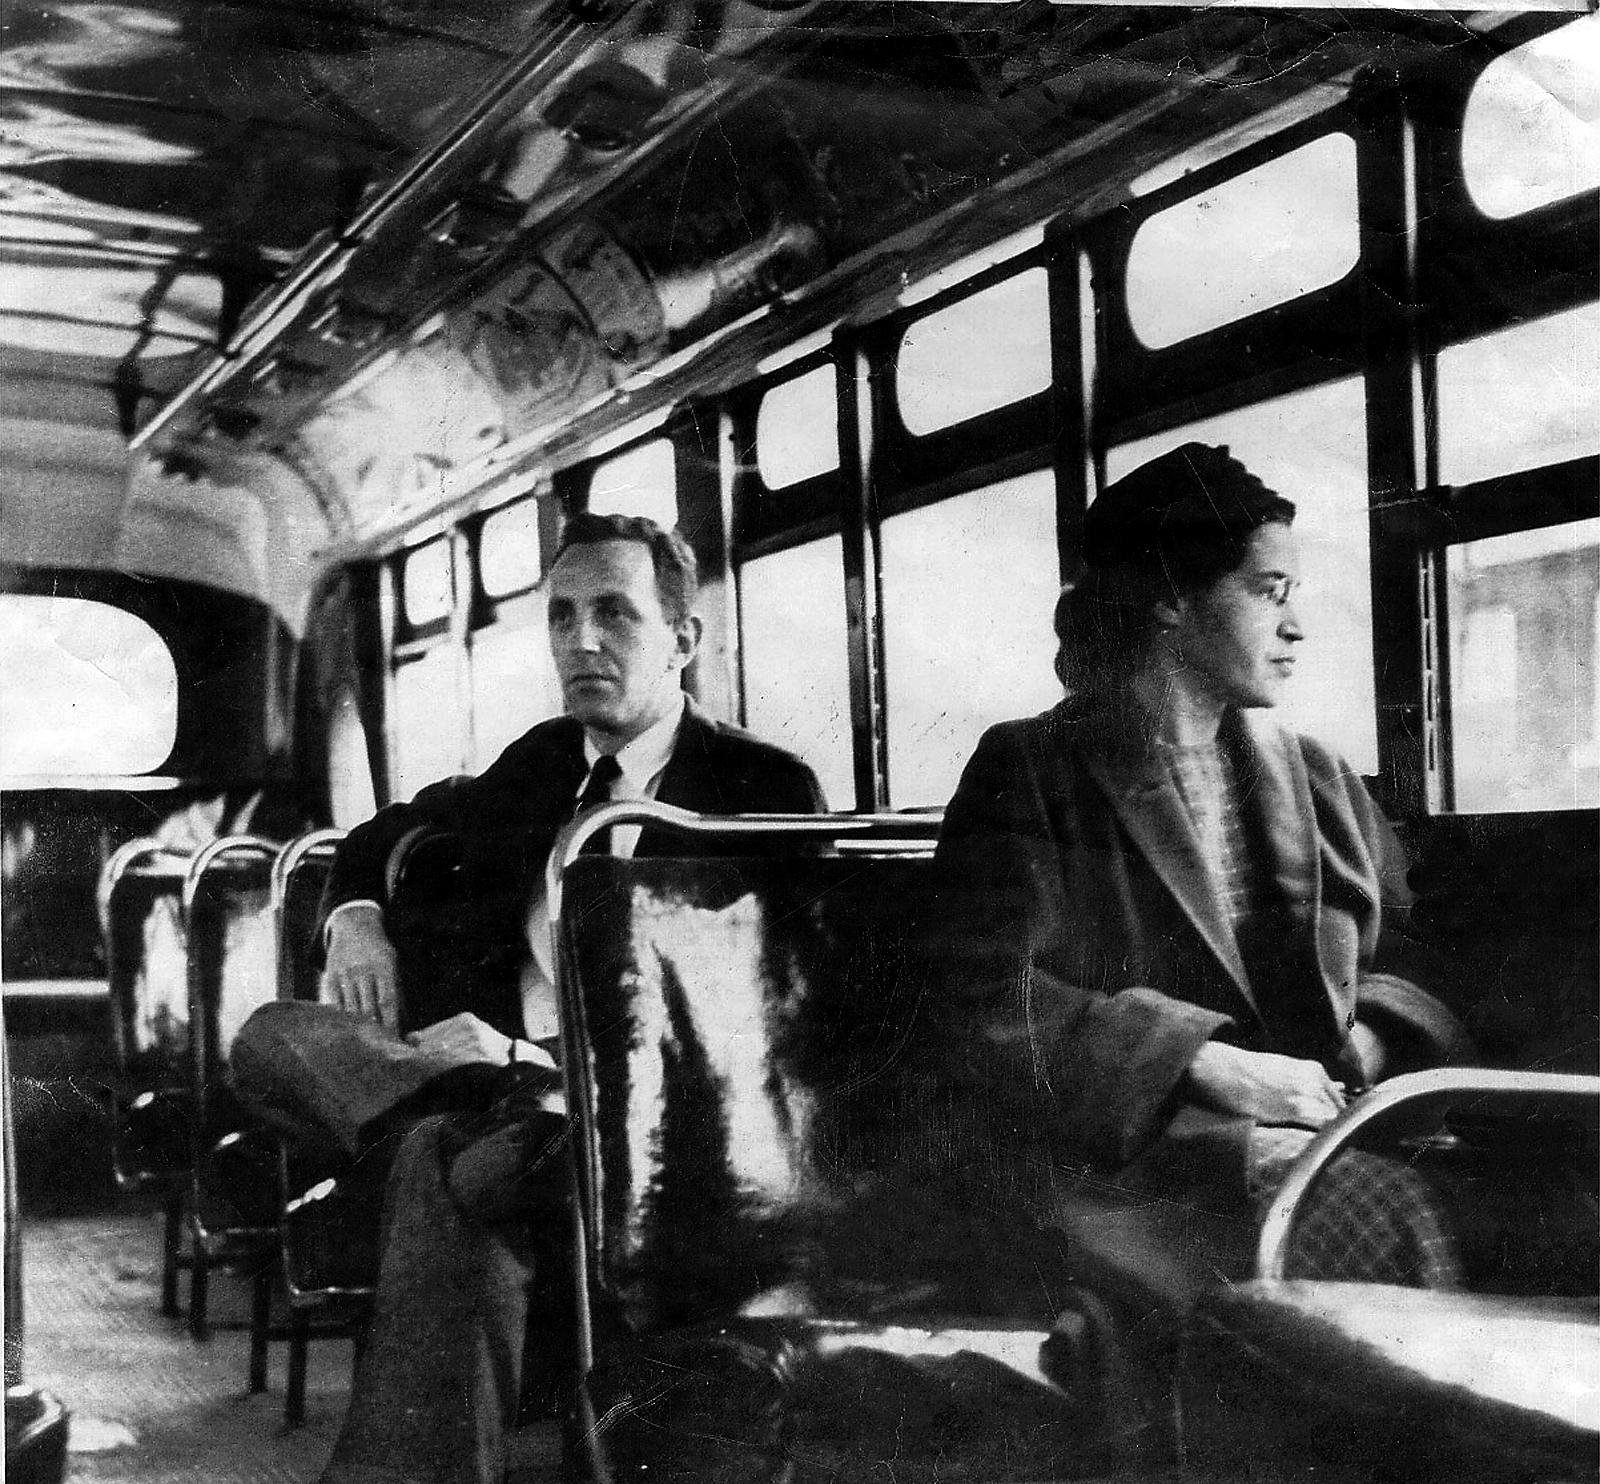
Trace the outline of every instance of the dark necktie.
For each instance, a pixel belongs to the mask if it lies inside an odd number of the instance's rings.
[[[597,759],[575,804],[574,817],[588,809],[610,801],[614,785],[621,776],[621,768],[614,755],[602,754]],[[604,854],[610,852],[612,830],[607,829],[598,832],[587,841],[580,854]]]

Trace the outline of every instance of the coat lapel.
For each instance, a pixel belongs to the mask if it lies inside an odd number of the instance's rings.
[[[1085,762],[1127,832],[1229,976],[1243,998],[1255,1009],[1256,1004],[1227,914],[1206,869],[1195,830],[1174,784],[1158,758],[1140,752],[1090,753]]]

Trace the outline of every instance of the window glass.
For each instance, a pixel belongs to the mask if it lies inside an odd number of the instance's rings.
[[[1440,477],[1445,484],[1471,483],[1505,473],[1539,467],[1600,451],[1600,303],[1592,303],[1441,350],[1437,364]]]
[[[424,626],[444,618],[449,614],[452,604],[451,560],[449,540],[440,538],[409,553],[405,558],[402,573],[402,604],[406,624],[417,627]]]
[[[1600,17],[1590,15],[1518,47],[1485,68],[1470,97],[1464,114],[1461,143],[1463,177],[1476,207],[1494,219],[1510,218],[1600,187]]]
[[[1127,266],[1127,307],[1134,333],[1151,348],[1166,347],[1338,281],[1355,266],[1359,253],[1355,142],[1349,135],[1332,133],[1162,211],[1148,219],[1135,233]]]
[[[675,455],[672,443],[666,439],[654,439],[598,464],[592,473],[587,508],[591,513],[646,516],[669,528],[677,524]]]
[[[898,403],[903,423],[912,434],[924,434],[959,423],[1048,389],[1052,381],[1047,273],[1035,267],[911,323],[902,336],[897,362]]]
[[[541,575],[541,559],[538,503],[529,499],[496,511],[486,518],[480,530],[479,555],[480,579],[484,593],[492,599],[534,587]]]
[[[1061,689],[1054,675],[1052,615],[1060,584],[1054,474],[1040,471],[886,519],[881,534],[889,783],[896,808],[946,804],[983,730],[993,722],[1039,712],[1061,699]]]
[[[334,696],[329,717],[328,748],[328,783],[333,825],[349,828],[371,817],[377,805],[366,736],[354,684],[340,685]]]
[[[561,697],[550,654],[542,613],[535,621],[516,625],[502,623],[473,633],[470,655],[474,744],[473,771],[480,771],[495,760],[502,750],[536,723],[562,712]]]
[[[107,604],[74,598],[12,594],[0,598],[0,775],[138,774],[152,771],[166,761],[176,737],[178,689],[174,660],[161,637],[139,617]]]
[[[1456,808],[1466,813],[1590,807],[1600,806],[1600,744],[1596,721],[1596,607],[1600,594],[1600,518],[1458,544],[1446,550],[1447,597],[1451,639],[1449,696]]]
[[[393,730],[394,798],[407,800],[425,785],[462,772],[461,713],[456,685],[455,649],[442,645],[397,667],[393,679],[395,722]]]
[[[825,365],[771,388],[763,394],[757,417],[756,442],[757,466],[763,482],[771,489],[782,488],[837,468],[839,464],[838,431],[835,374],[833,366]]]
[[[1363,393],[1359,379],[1350,379],[1253,406],[1112,450],[1107,459],[1108,478],[1114,480],[1169,449],[1190,440],[1225,445],[1268,485],[1294,502],[1303,582],[1294,599],[1305,635],[1298,667],[1278,716],[1287,726],[1312,734],[1343,755],[1359,773],[1377,773],[1377,754]]]
[[[738,570],[745,722],[752,730],[799,753],[814,768],[832,807],[849,809],[855,801],[841,538],[834,536],[745,562]]]

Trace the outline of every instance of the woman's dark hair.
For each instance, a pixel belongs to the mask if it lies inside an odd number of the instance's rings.
[[[1087,509],[1084,530],[1085,575],[1063,590],[1055,608],[1056,672],[1071,697],[1103,696],[1119,689],[1131,678],[1156,628],[1155,605],[1202,591],[1239,566],[1256,529],[1271,523],[1290,524],[1296,508],[1222,448],[1191,442],[1162,455],[1111,484]]]
[[[551,567],[572,547],[616,541],[633,541],[644,545],[650,553],[660,602],[667,621],[675,627],[688,618],[698,591],[698,569],[695,554],[678,530],[665,528],[648,517],[582,512],[571,516],[563,527]]]

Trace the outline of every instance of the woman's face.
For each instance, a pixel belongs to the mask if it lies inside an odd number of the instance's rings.
[[[1292,600],[1299,578],[1297,543],[1292,528],[1279,522],[1260,526],[1251,537],[1241,564],[1201,592],[1180,598],[1176,608],[1177,623],[1168,635],[1185,670],[1222,704],[1250,708],[1277,706],[1295,663],[1295,648],[1304,636]]]

